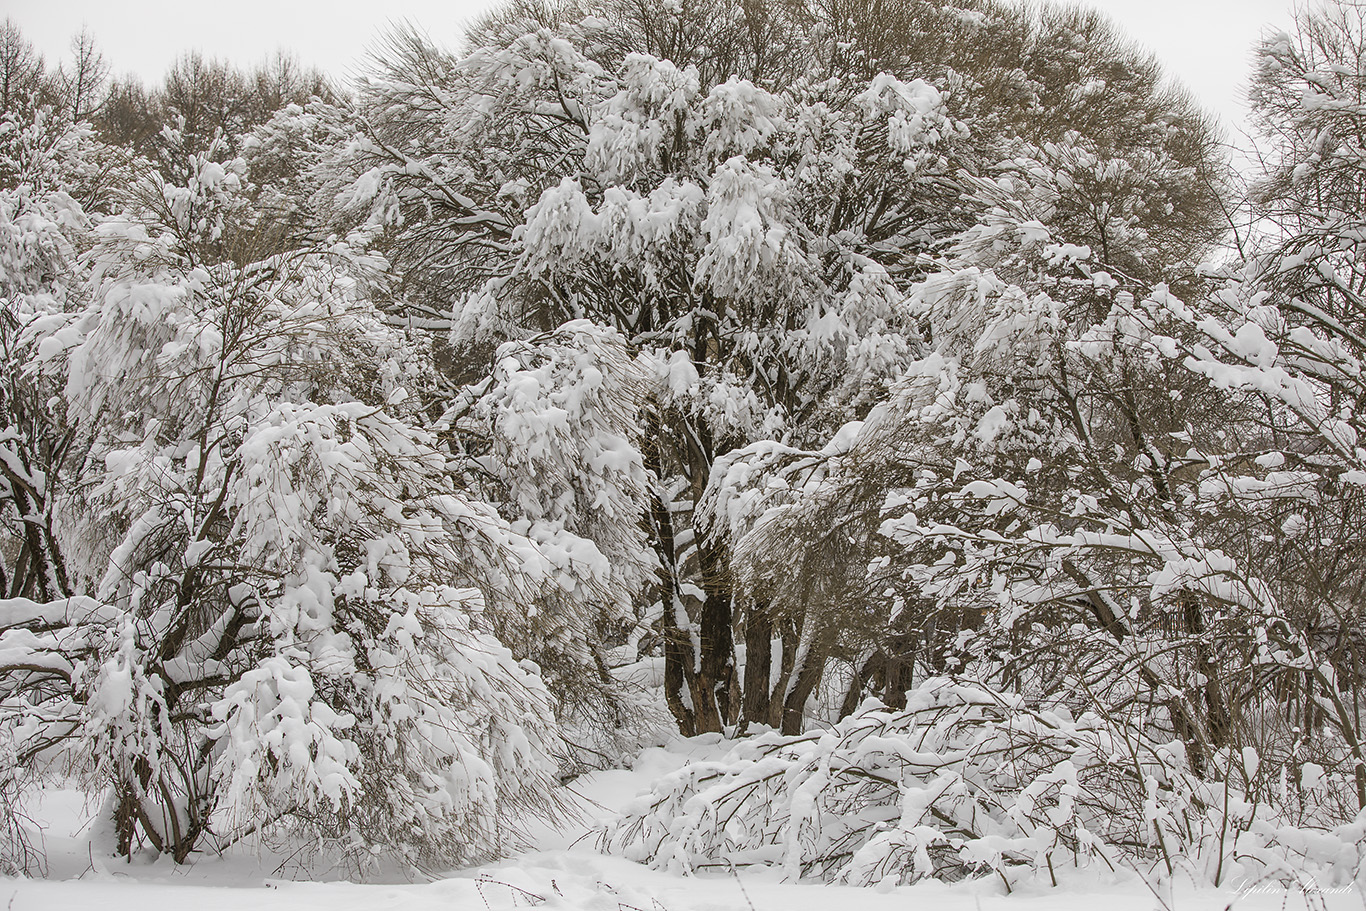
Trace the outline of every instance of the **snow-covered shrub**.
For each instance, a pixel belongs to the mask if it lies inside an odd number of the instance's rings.
[[[262,251],[244,163],[200,155],[185,187],[148,175],[129,186],[120,214],[98,224],[81,305],[34,327],[39,367],[64,379],[60,400],[84,457],[56,493],[56,535],[72,585],[90,598],[16,599],[0,621],[0,721],[11,747],[2,754],[23,771],[57,755],[96,793],[106,793],[120,853],[146,845],[184,862],[196,849],[285,832],[359,860],[386,852],[422,866],[483,858],[516,843],[510,818],[548,808],[560,748],[551,700],[540,679],[497,640],[486,607],[507,615],[545,583],[545,559],[492,508],[462,490],[413,399],[431,369],[421,344],[388,326],[369,298],[384,264],[347,243]]]
[[[1114,787],[1115,780],[1140,772],[1169,789],[1182,770],[1180,747],[1146,744],[1140,757],[1096,719],[1028,710],[1019,698],[938,677],[911,691],[905,710],[893,711],[871,702],[830,729],[797,736],[766,734],[739,743],[725,759],[687,765],[638,798],[603,834],[606,848],[667,869],[688,873],[712,865],[763,863],[779,866],[790,879],[810,877],[862,885],[998,873],[1013,882],[1019,868],[1040,869],[1105,854],[1112,842],[1150,843],[1148,830],[1174,823],[1161,817],[1173,801],[1155,802],[1145,822],[1143,786]],[[1130,804],[1112,816],[1096,805],[1100,796]]]
[[[1316,830],[1294,827],[1248,799],[1231,781],[1205,780],[1192,774],[1181,742],[1155,740],[1131,719],[1072,714],[1061,706],[1036,707],[1017,695],[960,679],[930,678],[908,693],[906,708],[892,711],[871,701],[829,729],[796,736],[769,733],[739,742],[722,760],[694,762],[660,780],[600,831],[604,849],[681,874],[745,864],[772,865],[791,879],[811,878],[858,885],[903,884],[926,878],[1000,877],[1008,889],[1028,877],[1046,877],[1055,884],[1065,869],[1091,865],[1181,868],[1216,883],[1235,876],[1280,878],[1312,875],[1321,885],[1352,881],[1366,856],[1366,815],[1346,826]]]

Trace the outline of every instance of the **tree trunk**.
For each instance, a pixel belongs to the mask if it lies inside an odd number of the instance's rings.
[[[853,714],[863,702],[865,693],[878,674],[885,670],[886,660],[885,652],[878,648],[856,669],[841,705],[839,716],[840,721]]]
[[[813,632],[797,662],[796,673],[784,696],[782,704],[781,732],[786,735],[801,734],[804,727],[804,712],[806,704],[823,676],[834,634],[833,629],[823,627]]]
[[[664,656],[664,693],[666,702],[682,735],[691,737],[698,733],[695,702],[691,697],[690,679],[696,666],[696,656],[691,635],[691,626],[680,590],[676,546],[671,512],[662,492],[657,486],[650,499],[656,550],[659,556],[663,577],[661,589],[662,612],[661,625]],[[659,425],[652,421],[644,454],[647,469],[657,478],[661,473]]]
[[[735,678],[732,618],[732,596],[724,553],[710,545],[699,543],[699,565],[706,595],[702,605],[698,623],[698,638],[701,651],[697,687],[701,702],[695,705],[698,732],[721,732],[731,713],[732,684]]]
[[[746,659],[743,684],[743,707],[740,724],[742,732],[751,723],[769,726],[771,709],[772,646],[773,624],[767,605],[759,602],[751,602],[746,616],[745,637]]]

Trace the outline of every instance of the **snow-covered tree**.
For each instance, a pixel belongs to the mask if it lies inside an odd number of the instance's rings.
[[[630,349],[653,359],[654,390],[640,447],[655,480],[648,507],[662,580],[656,622],[663,639],[671,708],[684,730],[716,730],[736,720],[801,726],[811,679],[822,679],[831,654],[801,618],[820,597],[812,590],[775,614],[764,598],[737,591],[727,530],[697,510],[727,453],[765,440],[815,454],[845,421],[867,414],[921,351],[919,316],[903,302],[936,246],[971,224],[986,195],[965,175],[1001,161],[1051,200],[1055,225],[1132,270],[1184,265],[1208,243],[1213,166],[1208,128],[1180,96],[1155,87],[1155,63],[1129,48],[1103,20],[1059,14],[1018,15],[992,3],[908,4],[878,11],[906,29],[862,30],[832,5],[751,5],[718,1],[649,8],[634,4],[547,8],[516,4],[480,23],[465,54],[448,54],[413,32],[399,33],[363,91],[355,137],[334,161],[347,178],[328,187],[344,222],[367,224],[402,270],[412,324],[453,327],[449,376],[465,382],[485,374],[499,344],[585,318],[620,331]],[[1028,50],[1028,69],[1016,73],[937,26],[950,22]],[[1043,39],[1076,19],[1081,34],[1059,50]],[[1025,130],[1035,109],[1045,110],[1053,127]],[[1054,130],[1067,109],[1085,132]],[[795,68],[773,50],[796,40]],[[1128,158],[1119,151],[1127,140],[1143,147]],[[752,687],[737,671],[745,660]]]
[[[0,262],[0,355],[4,378],[0,394],[0,521],[4,536],[0,551],[0,591],[9,596],[59,597],[68,593],[68,583],[53,529],[55,496],[72,438],[61,416],[63,410],[56,400],[62,379],[43,370],[37,351],[47,333],[71,311],[81,306],[85,269],[80,256],[89,245],[93,217],[86,208],[97,194],[99,149],[86,126],[67,123],[43,108],[27,123],[7,118],[0,129]]]
[[[445,83],[417,90],[394,75],[375,87],[372,125],[440,92],[447,106],[422,108],[439,131],[420,140],[463,151],[410,161],[413,142],[357,141],[358,162],[374,161],[344,201],[372,200],[374,219],[399,218],[392,229],[408,249],[424,256],[428,246],[409,242],[439,230],[445,268],[459,266],[463,281],[487,274],[446,317],[455,324],[454,346],[468,359],[501,338],[584,318],[619,330],[630,347],[649,356],[654,414],[640,444],[657,480],[644,506],[653,512],[655,548],[665,576],[662,603],[674,711],[686,729],[716,730],[739,708],[730,704],[732,596],[725,551],[693,538],[691,514],[716,456],[754,439],[786,435],[810,440],[848,408],[866,408],[915,346],[915,327],[896,309],[898,271],[934,234],[951,192],[949,152],[963,129],[944,114],[942,96],[931,86],[885,78],[860,87],[828,82],[776,94],[739,79],[705,87],[695,70],[643,55],[629,55],[610,71],[578,50],[595,40],[591,21],[559,35],[538,32],[446,62]],[[428,220],[407,212],[424,201],[451,212]],[[510,241],[517,259],[493,256]]]
[[[68,426],[87,455],[62,487],[56,522],[71,589],[87,596],[5,601],[5,720],[11,765],[59,757],[107,798],[119,853],[144,844],[182,861],[198,848],[279,831],[303,831],[355,859],[386,850],[420,866],[487,856],[516,841],[510,818],[546,807],[559,749],[550,700],[538,675],[521,667],[495,637],[484,613],[526,601],[542,570],[539,550],[488,506],[459,491],[440,448],[408,401],[430,370],[420,345],[387,327],[367,296],[382,264],[339,239],[325,246],[256,254],[245,163],[199,155],[188,186],[169,185],[153,172],[132,185],[120,211],[97,225],[85,304],[44,322],[36,349],[42,370],[61,374]]]
[[[841,590],[890,623],[880,637],[851,637],[848,623],[834,625],[850,642],[854,675],[845,711],[871,690],[895,704],[913,675],[955,672],[990,678],[1029,699],[1057,700],[1107,718],[1139,718],[1148,735],[1180,741],[1187,770],[1215,780],[1231,774],[1225,757],[1247,749],[1263,757],[1262,771],[1238,785],[1291,813],[1266,776],[1275,768],[1293,780],[1306,760],[1331,771],[1321,818],[1343,820],[1361,808],[1358,638],[1354,630],[1356,524],[1358,360],[1349,314],[1357,200],[1346,193],[1328,212],[1278,200],[1296,215],[1244,274],[1186,285],[1189,301],[1124,273],[1125,255],[1143,256],[1147,235],[1118,233],[1129,252],[1100,248],[1071,214],[1063,172],[1035,159],[1010,162],[996,178],[974,180],[982,214],[945,252],[942,271],[920,283],[910,298],[925,326],[930,354],[906,370],[889,401],[822,449],[798,453],[753,446],[729,459],[715,510],[740,537],[735,549],[759,584],[782,594],[790,565],[821,564],[822,549],[838,545],[869,573],[846,581]],[[1351,180],[1352,61],[1327,50],[1323,35],[1354,19],[1307,20],[1320,56],[1312,68],[1291,53],[1292,39],[1272,37],[1262,77],[1293,82],[1280,90],[1295,119],[1274,121],[1299,138],[1266,193],[1284,185],[1304,196],[1323,162],[1325,188]]]
[[[1107,250],[1075,219],[1061,170],[1037,156],[975,181],[979,221],[944,250],[940,270],[915,286],[910,301],[925,328],[926,355],[907,367],[887,400],[818,449],[752,444],[717,464],[708,512],[732,533],[744,585],[796,599],[815,580],[888,624],[860,639],[842,619],[831,627],[853,647],[848,716],[831,730],[787,739],[769,735],[663,780],[603,833],[608,847],[674,870],[745,860],[780,865],[790,875],[869,883],[970,875],[1055,875],[1055,863],[1135,861],[1189,869],[1217,884],[1232,872],[1351,879],[1360,860],[1361,760],[1356,570],[1359,362],[1349,315],[1358,198],[1345,191],[1326,212],[1270,195],[1295,216],[1254,261],[1185,285],[1189,301],[1126,272],[1151,238],[1121,231]],[[1293,39],[1273,36],[1263,52],[1294,118],[1275,122],[1298,137],[1271,184],[1324,198],[1352,181],[1353,60],[1325,50],[1323,35],[1356,18],[1306,19],[1319,58],[1312,67],[1290,56]],[[864,691],[905,707],[903,715],[857,704]],[[863,569],[849,574],[790,571],[806,563]],[[971,764],[987,756],[1019,779]],[[1341,44],[1360,48],[1358,27]],[[1322,162],[1326,187],[1311,187]]]

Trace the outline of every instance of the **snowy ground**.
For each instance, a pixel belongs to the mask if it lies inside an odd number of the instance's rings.
[[[1134,873],[1068,883],[1058,890],[1042,885],[1006,895],[997,881],[950,884],[928,883],[886,891],[778,882],[776,874],[753,872],[680,878],[597,853],[586,834],[594,820],[611,812],[656,778],[695,756],[714,753],[717,747],[703,740],[645,751],[632,770],[601,772],[582,778],[573,785],[581,815],[568,829],[536,832],[537,850],[497,864],[457,872],[436,881],[390,884],[291,881],[301,874],[286,860],[246,856],[202,860],[184,868],[162,861],[143,865],[101,861],[92,850],[83,799],[73,791],[48,791],[32,811],[43,824],[49,863],[48,879],[0,880],[0,910],[18,911],[153,911],[164,908],[180,911],[276,911],[416,911],[465,909],[491,911],[537,906],[554,911],[906,911],[1098,911],[1151,911],[1165,907],[1175,911],[1293,911],[1297,909],[1366,909],[1366,893],[1359,891],[1314,895],[1269,888],[1240,893],[1232,889],[1198,889],[1178,881],[1173,895],[1159,897]]]

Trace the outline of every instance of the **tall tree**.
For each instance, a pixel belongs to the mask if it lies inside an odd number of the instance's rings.
[[[615,328],[658,363],[653,421],[641,444],[657,482],[649,517],[663,575],[658,624],[664,638],[671,706],[684,730],[715,730],[739,718],[797,729],[837,639],[814,606],[829,594],[814,587],[775,616],[764,598],[737,591],[724,522],[705,524],[699,511],[720,458],[764,440],[803,451],[820,446],[845,419],[863,415],[920,349],[919,325],[902,301],[939,244],[967,226],[985,201],[960,173],[1011,157],[999,180],[1051,173],[1054,219],[1134,272],[1190,262],[1209,243],[1208,209],[1171,196],[1214,171],[1206,124],[1180,99],[1146,83],[1155,66],[1095,23],[1074,57],[1090,66],[1122,48],[1136,75],[1115,90],[1113,117],[1091,116],[1096,136],[1060,135],[1051,146],[1020,135],[1024,114],[999,114],[982,133],[954,113],[1050,103],[1104,107],[1112,96],[1071,86],[1051,101],[1026,79],[1031,99],[979,100],[988,66],[974,83],[953,78],[949,51],[931,65],[913,44],[898,61],[944,73],[944,92],[914,78],[860,73],[868,57],[820,54],[821,42],[791,58],[763,52],[820,34],[821,6],[714,2],[656,7],[627,3],[594,7],[519,5],[494,15],[472,34],[477,45],[462,57],[443,52],[417,33],[401,33],[364,91],[359,140],[347,147],[352,181],[329,191],[357,218],[376,228],[403,273],[409,319],[454,328],[453,378],[477,377],[497,341],[585,317]],[[1042,56],[1049,17],[1019,18],[985,4],[1003,41],[1010,22],[1022,29],[1021,45]],[[1139,110],[1169,115],[1121,162],[1116,124]],[[922,26],[934,17],[922,3],[899,13]],[[1164,225],[1175,209],[1201,230]],[[1080,62],[1060,78],[1092,82]],[[752,686],[745,686],[734,659],[743,652]],[[871,56],[890,60],[894,49],[878,47]]]
[[[70,62],[59,67],[57,75],[63,102],[73,120],[78,122],[92,119],[98,114],[106,97],[109,72],[109,64],[99,49],[92,34],[84,28],[72,38],[70,47],[72,58]]]
[[[43,59],[12,19],[8,18],[0,26],[0,114],[12,114],[22,121],[30,117],[37,106],[42,103],[41,95],[45,87],[46,68]]]

